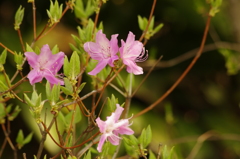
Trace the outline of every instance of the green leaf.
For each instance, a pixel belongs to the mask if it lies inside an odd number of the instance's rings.
[[[78,87],[77,91],[77,94],[79,94],[82,90],[86,84],[86,82],[85,82],[81,83],[82,84]]]
[[[52,54],[57,54],[59,51],[59,49],[57,45],[55,45],[52,49]]]
[[[40,106],[41,100],[41,93],[39,96],[35,90],[34,90],[32,94],[31,102],[32,100],[32,102],[36,107]]]
[[[65,76],[70,77],[70,65],[67,57],[65,54],[64,62],[63,69]]]
[[[32,138],[33,134],[34,133],[30,133],[24,140],[23,143],[24,145],[30,142]]]
[[[225,66],[227,69],[228,74],[231,75],[236,75],[240,69],[240,54],[239,52],[235,52],[230,50],[224,49],[219,49],[218,51],[224,56],[225,60]]]
[[[21,4],[17,11],[15,15],[15,19],[14,28],[16,30],[20,29],[20,26],[22,22],[24,15],[24,8],[22,8]]]
[[[126,150],[128,155],[132,156],[133,158],[138,158],[138,154],[139,154],[138,141],[135,136],[132,135],[128,136],[129,138],[126,137],[125,136],[123,136],[123,143],[124,143],[124,146]],[[131,138],[130,136],[132,136]]]
[[[153,35],[160,31],[160,30],[164,25],[165,24],[161,23],[155,27],[153,31]]]
[[[91,151],[89,149],[88,153],[84,156],[84,159],[92,159],[91,156]]]
[[[141,31],[142,29],[142,32],[145,28],[144,25],[145,27],[143,19],[139,14],[138,16],[138,24]]]
[[[21,148],[24,144],[23,145],[24,138],[23,131],[20,129],[17,136],[16,141],[18,145],[18,148],[21,149]]]
[[[8,120],[11,121],[15,119],[21,110],[19,107],[20,106],[16,106],[12,113],[11,113],[9,117],[8,115]]]
[[[174,147],[172,147],[169,153],[168,159],[173,159],[174,151]]]
[[[0,103],[0,121],[6,116],[6,112],[5,109],[4,104]]]
[[[149,159],[156,159],[156,157],[152,151],[150,149],[149,155]]]
[[[1,80],[0,82],[0,92],[4,92],[8,90],[8,88]]]
[[[149,31],[153,30],[155,18],[154,19],[154,15],[151,20],[149,25],[149,29],[147,30],[151,30]]]
[[[4,65],[6,61],[7,53],[7,49],[4,49],[1,55],[0,56],[0,65]]]
[[[111,96],[111,100],[108,96],[107,101],[107,107],[110,112],[114,112],[116,108],[116,104],[118,104],[118,99],[116,98],[115,97],[113,93]]]
[[[143,146],[141,148],[143,149],[147,147],[150,143],[152,139],[152,133],[150,125],[149,125],[146,130],[144,129],[143,129],[141,134],[139,138],[139,143]]]
[[[51,26],[56,23],[58,23],[62,15],[62,9],[63,5],[61,4],[60,6],[57,0],[55,0],[55,1],[54,5],[52,1],[50,1],[50,8],[51,9],[47,10],[47,14],[48,14],[50,21],[50,25],[48,26]]]
[[[36,52],[29,46],[26,42],[26,51],[29,52]]]
[[[70,62],[70,66],[71,74],[70,72],[72,79],[76,79],[75,78],[80,72],[80,60],[78,54],[77,55],[76,51],[74,51],[71,57]]]
[[[29,105],[31,107],[35,107],[35,106],[26,94],[24,92],[24,99],[28,106]]]
[[[58,99],[59,101],[60,93],[60,86],[58,83],[57,85],[55,84],[52,89],[51,92],[51,99],[50,99],[52,103],[57,103]]]

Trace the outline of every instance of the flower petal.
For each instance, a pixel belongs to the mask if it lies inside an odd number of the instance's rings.
[[[84,50],[89,53],[90,57],[96,60],[102,60],[103,58],[103,56],[101,52],[101,46],[100,48],[99,44],[92,42],[86,42],[84,45]]]
[[[44,73],[44,77],[49,81],[49,83],[53,85],[53,84],[57,84],[64,85],[64,82],[56,77],[52,74],[48,72],[45,71]]]
[[[104,143],[106,140],[107,136],[106,136],[103,134],[100,139],[98,145],[97,150],[100,152],[102,152],[102,147]]]
[[[61,68],[64,62],[64,58],[65,54],[62,52],[60,52],[51,56],[51,59],[47,60],[49,61],[47,62],[45,67],[49,68],[54,75],[57,74],[57,73]]]
[[[133,61],[125,59],[124,61],[123,59],[123,62],[126,66],[127,64],[127,71],[128,73],[132,73],[136,75],[143,74],[143,69],[141,67],[137,66],[137,64]]]
[[[96,120],[96,122],[99,128],[101,133],[104,133],[105,131],[106,125],[104,121],[103,121],[98,117]]]
[[[43,74],[40,72],[36,70],[38,69],[35,69],[31,70],[27,76],[27,78],[28,78],[31,85],[32,85],[38,82],[42,81],[43,77]]]
[[[111,144],[115,145],[119,145],[119,140],[122,138],[118,137],[118,136],[117,132],[116,134],[112,134],[111,136],[107,136],[109,137],[107,138],[110,143],[111,141]]]
[[[24,55],[26,56],[28,63],[32,68],[36,68],[38,65],[37,58],[38,60],[38,55],[36,53],[32,52],[25,52]]]
[[[107,65],[109,60],[108,59],[106,60],[99,61],[99,62],[95,68],[90,72],[87,74],[91,75],[95,75],[101,71],[105,66],[106,68],[106,64]]]

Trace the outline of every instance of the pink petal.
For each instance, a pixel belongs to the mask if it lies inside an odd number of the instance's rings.
[[[52,53],[50,49],[48,44],[44,45],[41,49],[40,54],[38,56],[38,60],[37,58],[38,64],[39,62],[41,66],[41,64],[44,65],[46,64],[46,61],[48,61],[52,59]]]
[[[64,62],[64,58],[65,54],[63,52],[59,52],[59,53],[52,55],[51,59],[47,62],[45,67],[49,68],[54,75],[57,74],[57,73],[61,68]]]
[[[127,54],[123,57],[126,58],[130,59],[134,61],[141,53],[143,49],[143,44],[141,42],[137,41],[135,41],[132,45],[130,49],[129,50],[128,54]]]
[[[48,72],[44,72],[44,76],[49,82],[49,83],[53,85],[53,84],[57,84],[64,85],[64,82],[61,80],[57,78],[52,74]]]
[[[115,131],[114,129],[114,132],[121,134],[125,134],[130,135],[134,133],[134,131],[130,128],[129,127],[129,123],[128,119],[123,119],[119,121],[116,125],[118,125]]]
[[[120,136],[119,138],[118,135],[119,134],[113,134],[110,136],[108,136],[108,141],[112,143],[111,144],[115,145],[119,145]]]
[[[91,75],[95,75],[101,71],[105,66],[106,68],[106,64],[107,65],[109,60],[108,59],[106,60],[99,61],[99,62],[95,68],[90,72],[87,74]]]
[[[105,131],[106,125],[104,121],[103,121],[98,117],[96,120],[96,122],[99,128],[101,133],[104,133]]]
[[[102,30],[99,30],[96,35],[96,43],[100,45],[98,46],[102,46],[100,47],[104,46],[109,47],[109,41],[106,37],[106,35],[102,33]]]
[[[101,52],[101,46],[100,48],[99,44],[92,42],[86,42],[84,45],[84,50],[89,53],[90,57],[96,60],[102,60],[103,58],[103,54]]]
[[[135,62],[130,60],[123,60],[123,62],[126,66],[127,64],[127,71],[128,73],[132,73],[136,75],[143,74],[143,69],[141,67],[137,66]]]
[[[106,141],[107,135],[106,137],[103,133],[103,135],[101,135],[100,140],[98,144],[97,150],[100,152],[102,152],[102,147],[105,141]]]
[[[36,68],[38,65],[37,58],[38,60],[38,55],[36,53],[32,52],[25,52],[24,54],[26,57],[29,64],[32,68]]]
[[[35,69],[31,70],[27,76],[27,78],[28,78],[31,85],[32,85],[38,82],[42,81],[43,77],[43,74],[40,72],[36,70],[38,69]]]
[[[110,48],[111,56],[115,56],[117,53],[119,49],[118,44],[118,39],[117,41],[118,34],[115,34],[111,36],[110,44]]]
[[[135,35],[131,32],[130,31],[126,40],[126,43],[131,45],[135,40]]]
[[[119,119],[124,109],[124,108],[119,105],[119,104],[116,104],[116,108],[117,107],[114,113],[114,120],[116,123]]]

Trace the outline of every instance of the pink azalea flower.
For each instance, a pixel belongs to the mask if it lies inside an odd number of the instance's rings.
[[[41,49],[41,51],[39,55],[33,52],[26,52],[24,53],[30,66],[33,68],[27,76],[29,80],[31,85],[32,85],[35,83],[42,81],[42,80],[44,77],[49,81],[51,85],[56,84],[64,85],[63,84],[65,83],[63,81],[55,77],[55,76],[62,66],[64,61],[64,56],[65,56],[63,52],[59,52],[59,53],[53,55],[48,45],[46,43]]]
[[[143,70],[141,67],[137,66],[136,62],[140,62],[145,61],[147,57],[147,52],[145,55],[145,50],[142,43],[138,41],[135,40],[135,35],[131,32],[129,32],[126,42],[125,43],[122,39],[121,41],[121,45],[122,44],[120,48],[119,49],[121,59],[122,57],[123,62],[127,67],[127,72],[132,73],[136,75],[143,74]],[[145,57],[142,58],[143,54]]]
[[[96,119],[96,122],[99,128],[102,135],[100,138],[100,140],[97,149],[100,153],[102,151],[102,147],[105,141],[107,140],[113,144],[114,145],[118,145],[121,138],[120,139],[119,134],[123,134],[130,135],[134,133],[134,131],[133,130],[129,128],[130,124],[128,119],[123,119],[119,120],[120,117],[124,108],[122,108],[118,103],[115,112],[113,112],[111,116],[107,117],[107,119],[106,121],[102,121],[99,117]]]
[[[106,37],[106,35],[102,33],[102,30],[99,30],[96,35],[96,42],[86,42],[84,45],[84,50],[89,53],[89,54],[91,57],[92,58],[99,61],[96,67],[90,72],[87,74],[94,75],[95,75],[101,71],[107,64],[111,66],[112,67],[114,67],[114,61],[118,59],[117,53],[119,48],[118,47],[118,43],[117,38],[118,34],[115,34],[111,36],[111,40],[109,41]]]

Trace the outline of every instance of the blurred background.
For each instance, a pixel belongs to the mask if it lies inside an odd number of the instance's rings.
[[[240,1],[233,0],[223,1],[221,9],[212,20],[204,52],[193,68],[173,92],[161,103],[151,111],[139,117],[134,119],[132,127],[135,131],[135,135],[140,134],[141,130],[150,124],[153,132],[153,140],[149,147],[156,153],[160,143],[175,147],[176,155],[180,158],[186,158],[192,151],[196,152],[195,159],[210,159],[214,158],[225,159],[236,159],[240,158],[240,112],[239,107],[240,85],[240,77],[238,72],[240,60],[239,52],[240,48],[240,20],[239,16],[240,8]],[[183,0],[162,0],[157,2],[154,14],[156,24],[164,23],[162,30],[149,40],[145,47],[149,53],[149,60],[140,64],[146,73],[156,59],[163,56],[161,61],[135,96],[132,101],[130,112],[135,114],[148,106],[154,102],[166,92],[188,66],[192,59],[201,42],[209,8],[204,0],[197,0],[193,1]],[[135,34],[137,39],[141,36],[141,32],[138,26],[137,15],[148,17],[152,6],[152,1],[146,0],[109,0],[102,8],[100,12],[99,21],[103,21],[104,31],[109,38],[113,34],[119,34],[119,39],[126,39],[128,32],[131,31]],[[32,21],[32,5],[25,0],[0,0],[0,42],[14,51],[21,52],[21,47],[17,33],[14,29],[14,16],[17,9],[21,4],[25,9],[25,14],[21,29],[24,42],[31,43],[33,38]],[[74,13],[69,10],[54,30],[35,44],[40,47],[47,42],[51,46],[58,44],[60,50],[65,52],[69,56],[72,52],[68,43],[74,43],[71,34],[77,35],[77,31],[76,27],[80,25],[74,15]],[[46,11],[49,8],[50,0],[36,0],[37,16],[37,34],[41,31],[45,25],[48,19]],[[30,132],[29,126],[24,123],[31,117],[24,115],[22,111],[22,115],[12,122],[11,127],[12,131],[11,136],[14,140],[19,129],[23,129],[24,135]],[[25,151],[30,159],[37,152],[38,142],[35,137],[31,143],[25,146],[18,152],[20,159]],[[14,63],[9,55],[6,71],[13,75],[15,70]],[[13,159],[10,147],[7,146],[2,159]],[[137,87],[144,75],[136,76],[134,88]],[[2,131],[0,131],[0,142],[1,146],[4,136]],[[125,98],[116,95],[123,104]],[[227,69],[226,64],[228,64],[228,68],[234,69],[233,74]],[[201,147],[198,149],[193,149],[196,144]],[[59,0],[59,3],[65,4],[65,0]],[[178,62],[177,56],[184,60]],[[223,52],[227,52],[228,56],[223,56]],[[22,109],[26,109],[26,105],[21,105]],[[50,153],[50,150],[46,149],[44,153]],[[190,55],[186,59],[182,55]],[[0,48],[1,53],[4,48]],[[108,89],[110,94],[112,89]]]

